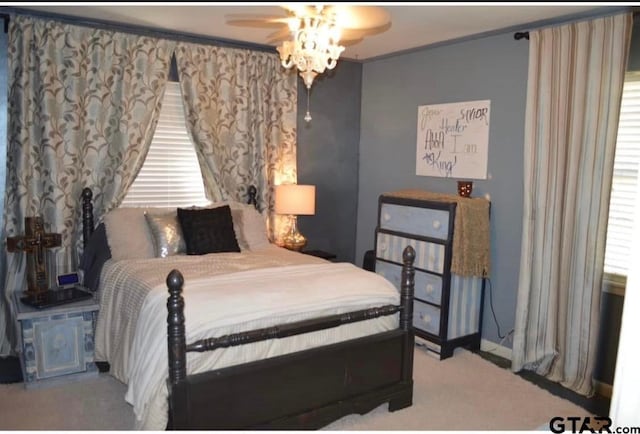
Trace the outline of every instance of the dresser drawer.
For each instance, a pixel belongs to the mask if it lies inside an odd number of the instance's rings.
[[[442,280],[440,276],[436,276],[422,271],[416,270],[414,279],[415,283],[414,297],[426,301],[439,305],[441,301],[442,287]],[[401,273],[402,267],[397,265],[377,260],[375,271],[391,282],[400,292],[401,286]]]
[[[411,234],[445,240],[449,238],[449,211],[436,209],[418,207],[412,206],[383,203],[381,203],[379,228]]]
[[[414,300],[413,327],[431,333],[435,335],[439,335],[440,329],[440,309],[431,305]]]
[[[381,232],[377,232],[376,257],[400,264],[403,263],[402,258],[403,250],[410,244],[417,254],[413,265],[417,268],[442,274],[444,269],[445,249],[444,245],[393,235]]]

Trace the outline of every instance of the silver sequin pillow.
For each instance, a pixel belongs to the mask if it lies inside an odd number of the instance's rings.
[[[178,220],[176,212],[172,212],[165,214],[151,214],[145,213],[145,217],[147,221],[151,234],[153,240],[155,257],[165,257],[182,254],[186,254],[186,245],[180,224]]]

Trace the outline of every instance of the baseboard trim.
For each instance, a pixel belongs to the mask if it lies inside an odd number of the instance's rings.
[[[506,359],[508,360],[512,360],[512,349],[496,343],[485,339],[481,339],[481,343],[480,347],[481,351],[489,352],[490,353]]]
[[[595,389],[596,393],[602,396],[606,397],[610,399],[612,398],[612,392],[613,386],[609,384],[601,382],[596,380],[595,383]]]

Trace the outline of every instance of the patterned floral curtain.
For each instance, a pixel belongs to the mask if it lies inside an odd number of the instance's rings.
[[[258,188],[260,209],[268,211],[272,238],[279,223],[273,213],[273,188],[276,183],[296,181],[297,76],[283,68],[277,54],[240,49],[184,43],[177,43],[176,54],[180,81],[185,107],[188,129],[195,144],[208,197],[214,201],[230,199],[241,201],[246,200],[246,187],[253,184]]]
[[[24,217],[43,216],[46,230],[62,234],[62,246],[55,250],[57,272],[76,269],[82,246],[81,209],[81,192],[84,187],[91,187],[94,194],[94,211],[97,217],[118,206],[142,165],[155,130],[175,42],[59,23],[55,21],[12,15],[9,30],[9,114],[7,160],[7,179],[3,238],[24,234]],[[4,247],[0,253],[0,261],[5,272],[0,278],[4,283],[5,303],[9,302],[12,291],[24,288],[26,255],[22,253],[8,253]],[[0,355],[9,353],[12,333],[3,328],[11,324],[0,309]]]

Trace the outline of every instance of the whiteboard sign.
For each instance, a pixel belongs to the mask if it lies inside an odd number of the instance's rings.
[[[418,106],[416,169],[416,175],[454,178],[475,179],[487,179],[488,145],[490,117],[490,100],[478,101],[444,104]]]

